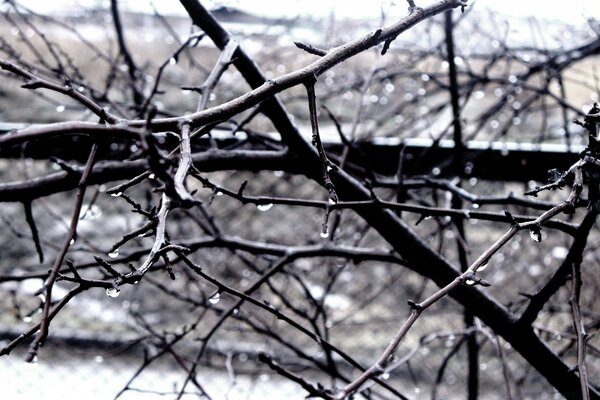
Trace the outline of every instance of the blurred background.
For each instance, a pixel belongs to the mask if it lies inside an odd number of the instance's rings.
[[[304,376],[333,385],[340,383],[319,371],[335,363],[343,376],[357,373],[319,345],[268,314],[244,303],[209,342],[202,338],[236,300],[225,294],[215,295],[215,287],[176,267],[174,282],[163,269],[151,275],[143,285],[129,286],[112,298],[102,290],[91,290],[75,298],[52,324],[50,337],[36,364],[23,363],[26,346],[0,358],[0,379],[3,399],[57,398],[170,399],[183,390],[182,398],[243,399],[303,399],[307,393],[257,361],[259,351],[268,352]],[[468,149],[462,186],[475,197],[463,206],[472,211],[532,213],[522,205],[486,202],[481,199],[522,193],[547,182],[547,169],[568,167],[587,143],[586,132],[571,121],[582,117],[600,96],[600,4],[582,1],[565,3],[496,1],[474,3],[462,13],[454,12],[455,58],[461,92],[463,133]],[[323,141],[342,160],[341,135],[360,146],[366,163],[375,170],[374,188],[381,198],[449,208],[449,192],[415,185],[402,197],[393,181],[401,162],[406,162],[405,177],[450,178],[449,164],[452,112],[449,106],[448,69],[443,16],[439,14],[400,36],[382,57],[380,47],[361,54],[325,72],[316,86],[317,98],[334,117],[322,110],[319,118]],[[424,298],[435,291],[435,284],[395,262],[359,262],[333,257],[306,257],[295,261],[254,296],[296,317],[309,328],[369,366],[410,311],[405,301]],[[60,59],[78,92],[110,99],[111,111],[127,119],[135,116],[125,97],[127,66],[119,58],[109,1],[8,1],[0,4],[0,58],[14,60],[54,79],[51,63]],[[296,48],[294,40],[329,49],[399,20],[408,10],[403,1],[257,1],[203,2],[271,79],[312,63],[317,57]],[[158,72],[163,73],[159,92],[153,97],[159,116],[176,116],[195,111],[199,94],[190,88],[207,79],[220,51],[194,27],[177,1],[119,1],[126,40],[144,79],[143,93],[151,93]],[[422,315],[397,353],[395,365],[381,377],[412,399],[466,399],[466,336],[461,306],[446,298]],[[190,182],[225,233],[248,240],[286,246],[308,246],[325,242],[389,252],[388,245],[351,210],[339,215],[339,229],[323,238],[321,210],[281,205],[260,208],[240,202],[196,181]],[[0,203],[2,254],[0,276],[0,343],[5,345],[39,319],[42,273],[49,268],[49,261],[39,264],[21,203]],[[88,190],[76,240],[68,256],[80,270],[94,272],[94,253],[123,266],[140,258],[139,250],[151,247],[153,238],[137,237],[116,251],[109,251],[121,237],[145,222],[125,198],[108,196],[104,183]],[[542,243],[534,243],[525,231],[492,259],[483,277],[494,285],[486,290],[514,312],[524,309],[527,293],[548,279],[566,256],[572,239],[559,229],[544,229]],[[505,374],[509,374],[515,399],[562,398],[515,351],[479,324],[480,399],[506,399]],[[95,121],[95,115],[56,93],[20,89],[22,82],[0,74],[0,130],[6,132],[30,124],[72,120]],[[311,180],[280,171],[220,172],[204,174],[216,186],[235,191],[247,180],[245,194],[326,200],[328,192]],[[194,254],[194,261],[211,275],[244,290],[277,260],[274,255],[205,247]],[[584,257],[585,282],[581,301],[590,329],[588,365],[591,384],[600,385],[597,295],[600,285],[598,234],[593,230]],[[576,356],[568,304],[569,290],[566,285],[549,301],[534,328],[554,350],[572,363]],[[37,199],[34,215],[47,256],[55,253],[67,229],[74,191]],[[457,264],[456,231],[449,217],[402,216],[441,254]],[[37,157],[4,153],[0,165],[2,183],[29,179],[60,170],[60,165],[41,156]],[[230,137],[232,123],[215,129],[214,140],[234,138],[267,147],[279,138],[268,120],[259,115]],[[506,230],[507,225],[475,219],[464,222],[471,262]],[[194,328],[175,348],[193,360],[201,343],[208,343],[198,375],[198,385],[182,390],[185,374],[176,355],[156,356],[165,350],[165,341]],[[174,210],[169,234],[179,242],[201,248],[204,233],[186,210]],[[230,67],[209,99],[209,108],[244,94],[249,88],[238,72]],[[311,136],[304,88],[294,87],[279,96],[303,134]],[[124,159],[137,151],[128,144],[115,142],[105,155],[109,159]],[[153,205],[151,187],[133,188],[127,195],[145,207]],[[565,191],[540,194],[538,211],[565,198]],[[70,287],[60,283],[54,294],[60,299]],[[239,123],[256,111],[249,110],[235,117]],[[565,223],[579,223],[580,215],[564,217]],[[531,152],[545,155],[533,164]],[[63,143],[58,156],[75,143]],[[374,392],[372,398],[390,398]]]

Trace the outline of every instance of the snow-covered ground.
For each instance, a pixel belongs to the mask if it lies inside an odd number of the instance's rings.
[[[65,400],[102,400],[113,399],[134,373],[141,360],[132,361],[128,359],[103,357],[99,355],[79,355],[60,353],[49,358],[42,356],[37,364],[24,363],[22,355],[13,355],[6,357],[0,357],[0,398],[4,400],[56,399]],[[202,370],[197,375],[198,380],[206,389],[212,400],[265,400],[286,398],[288,400],[304,399],[307,393],[298,386],[288,381],[283,381],[276,376],[263,374],[258,376],[236,375],[232,376],[226,371]],[[147,369],[132,386],[141,391],[127,391],[118,399],[127,400],[161,400],[174,398],[173,389],[180,388],[185,375],[178,371],[164,367]],[[198,393],[183,396],[183,399],[198,399]],[[191,385],[186,387],[190,392],[194,389]]]

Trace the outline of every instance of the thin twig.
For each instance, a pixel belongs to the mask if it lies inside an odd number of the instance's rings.
[[[586,352],[587,334],[581,314],[579,302],[582,283],[581,274],[581,263],[578,261],[572,263],[572,271],[571,294],[569,300],[571,307],[573,327],[577,337],[577,366],[581,387],[581,396],[582,400],[589,400],[590,398],[586,364]]]
[[[39,332],[30,346],[25,360],[32,363],[37,357],[39,347],[43,345],[49,333],[50,315],[52,300],[52,291],[67,252],[73,241],[76,235],[77,228],[87,186],[87,182],[95,160],[97,149],[97,145],[93,144],[87,161],[79,183],[79,188],[73,210],[69,229],[63,241],[60,251],[57,255],[49,275],[44,284],[44,293],[45,297],[40,324]]]

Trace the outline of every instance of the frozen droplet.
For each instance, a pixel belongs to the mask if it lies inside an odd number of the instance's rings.
[[[257,205],[258,210],[264,212],[270,210],[273,206],[272,202],[267,204],[261,204]]]
[[[69,241],[69,245],[73,245],[75,243],[75,239],[73,238]]]
[[[31,364],[37,364],[38,362],[38,356],[36,355],[34,355],[33,358],[29,359],[31,360],[26,361]]]
[[[335,205],[337,202],[337,200],[335,199],[336,198],[330,197],[328,201],[329,204],[331,205]]]
[[[486,269],[488,265],[488,262],[487,261],[485,262],[480,266],[477,269],[478,272],[482,271]]]
[[[213,304],[214,305],[219,303],[221,297],[219,291],[209,298],[209,303]]]
[[[120,197],[123,193],[124,192],[119,192],[121,191],[117,192],[111,193],[111,196],[114,197]]]
[[[60,105],[56,107],[56,112],[61,113],[65,111],[66,107],[64,105]]]
[[[108,257],[113,258],[115,258],[119,256],[119,250],[118,248],[108,253]]]
[[[32,321],[32,317],[30,316],[24,316],[22,319],[22,321],[26,323],[30,323]]]
[[[327,238],[329,237],[329,233],[328,226],[327,224],[322,224],[322,228],[320,234],[321,238]]]
[[[386,380],[389,379],[390,375],[390,374],[386,372],[387,373],[383,373],[380,377],[382,380]]]
[[[216,196],[220,196],[224,195],[224,193],[220,191],[216,191]]]
[[[233,311],[233,314],[236,315],[239,313],[239,309],[237,308],[236,307]]]
[[[541,230],[537,229],[533,229],[531,230],[530,231],[530,236],[533,241],[538,243],[542,241],[542,234]]]
[[[172,65],[176,65],[177,63],[177,61],[175,57],[171,57],[169,60],[169,64]]]
[[[120,289],[117,287],[110,287],[112,288],[107,288],[106,291],[107,296],[114,298],[118,297],[120,294]]]
[[[468,286],[473,286],[475,283],[475,281],[471,279],[467,279],[466,281],[465,279],[465,284]]]
[[[156,179],[156,177],[154,173],[151,173],[148,177],[148,179],[152,180]]]
[[[332,168],[330,165],[327,165],[326,170],[328,173],[331,172]]]

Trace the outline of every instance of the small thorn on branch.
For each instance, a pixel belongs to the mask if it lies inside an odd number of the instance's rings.
[[[298,48],[303,50],[311,54],[321,56],[325,56],[327,53],[327,51],[316,47],[312,45],[303,43],[298,41],[293,42]]]
[[[381,51],[381,55],[385,55],[389,49],[389,48],[391,44],[397,37],[397,36],[392,37],[392,38],[385,40],[383,47]]]
[[[417,6],[414,1],[415,0],[407,0],[409,7],[408,6],[409,15],[413,14],[415,12],[422,10],[422,8]]]
[[[461,283],[466,286],[472,286],[479,285],[485,287],[490,287],[492,283],[490,283],[474,274],[474,273],[464,275],[461,279]]]
[[[408,300],[407,302],[410,308],[416,311],[421,311],[423,308],[421,304],[416,302],[412,300]]]
[[[33,89],[31,90],[37,89],[42,87],[42,83],[40,80],[36,79],[33,79],[21,85],[20,87],[24,89]]]
[[[512,225],[515,226],[519,227],[520,225],[516,219],[514,217],[509,211],[505,210],[504,213],[506,217],[510,220]]]

